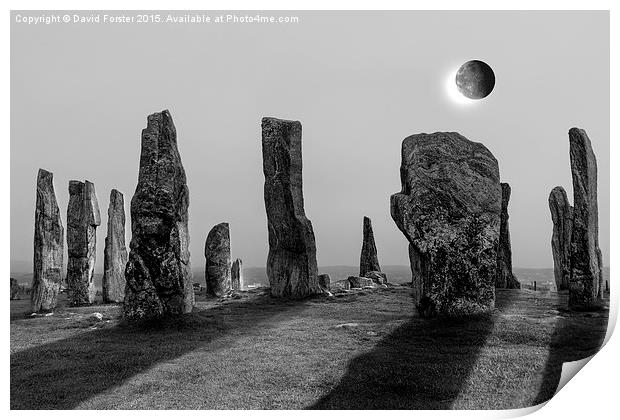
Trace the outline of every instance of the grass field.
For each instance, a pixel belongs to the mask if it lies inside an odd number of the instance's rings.
[[[556,390],[562,363],[593,355],[602,343],[607,323],[607,311],[574,313],[563,310],[567,295],[520,290],[497,290],[496,310],[488,315],[461,321],[422,320],[414,312],[409,287],[396,286],[299,301],[274,300],[260,290],[242,293],[241,300],[206,300],[200,296],[194,313],[141,330],[119,323],[120,308],[112,304],[70,309],[62,306],[51,316],[28,317],[28,300],[11,301],[11,362],[10,404],[12,409],[387,409],[494,409],[526,407],[548,400]],[[94,311],[104,315],[101,321],[89,317]]]

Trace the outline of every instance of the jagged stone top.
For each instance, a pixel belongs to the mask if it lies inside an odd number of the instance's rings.
[[[402,189],[400,194],[408,195],[415,205],[443,206],[463,215],[472,214],[482,214],[488,212],[499,214],[502,202],[496,198],[501,197],[498,162],[489,149],[481,143],[471,141],[456,132],[437,132],[430,134],[424,133],[412,135],[402,141],[401,179]]]
[[[80,213],[78,209],[81,203],[83,212],[82,215],[85,219],[84,223],[93,226],[99,226],[101,223],[100,211],[97,198],[94,184],[87,180],[83,182],[76,180],[69,180],[69,192],[70,196],[76,197],[72,202],[70,199],[69,212],[76,215]],[[75,218],[76,223],[80,221]]]

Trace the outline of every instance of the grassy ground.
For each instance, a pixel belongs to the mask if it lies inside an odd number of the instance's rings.
[[[242,300],[199,300],[194,313],[144,330],[119,324],[120,309],[113,304],[80,308],[61,308],[49,317],[28,317],[28,301],[11,301],[11,409],[221,409],[329,408],[346,409],[398,408],[406,409],[491,408],[518,408],[540,403],[553,395],[559,379],[562,362],[580,359],[596,352],[604,337],[608,312],[578,313],[563,311],[568,296],[550,293],[498,290],[496,312],[464,321],[423,320],[415,315],[409,289],[405,285],[300,301],[274,300],[260,290],[244,293]],[[95,311],[103,315],[101,322],[88,317]]]

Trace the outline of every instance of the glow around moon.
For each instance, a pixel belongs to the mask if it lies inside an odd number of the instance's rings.
[[[472,106],[480,102],[474,99],[467,98],[459,91],[455,81],[456,76],[459,66],[454,66],[446,75],[444,81],[444,88],[447,96],[450,101],[459,105],[464,106]]]

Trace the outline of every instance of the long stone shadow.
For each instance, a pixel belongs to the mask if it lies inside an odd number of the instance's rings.
[[[588,312],[578,312],[566,310],[569,296],[565,293],[561,293],[559,303],[556,308],[562,317],[556,323],[549,348],[550,352],[545,367],[542,383],[533,405],[540,404],[547,401],[553,397],[559,384],[563,363],[583,359],[595,355],[600,349],[605,338],[608,322],[608,306],[609,300],[607,296],[607,306],[603,310]]]
[[[423,320],[416,316],[398,328],[383,340],[370,352],[357,357],[350,362],[347,372],[338,385],[308,409],[404,409],[408,410],[425,409],[450,409],[453,402],[462,390],[495,323],[496,314],[487,314],[461,320]],[[511,304],[509,300],[496,301],[498,311]]]
[[[257,296],[250,300],[234,301],[224,305],[198,311],[155,325],[140,328],[123,325],[89,331],[50,343],[26,349],[10,356],[10,409],[72,409],[89,398],[118,385],[158,363],[177,358],[225,335],[229,332],[250,330],[282,314],[294,316],[305,309],[304,301],[278,300],[265,296]]]

